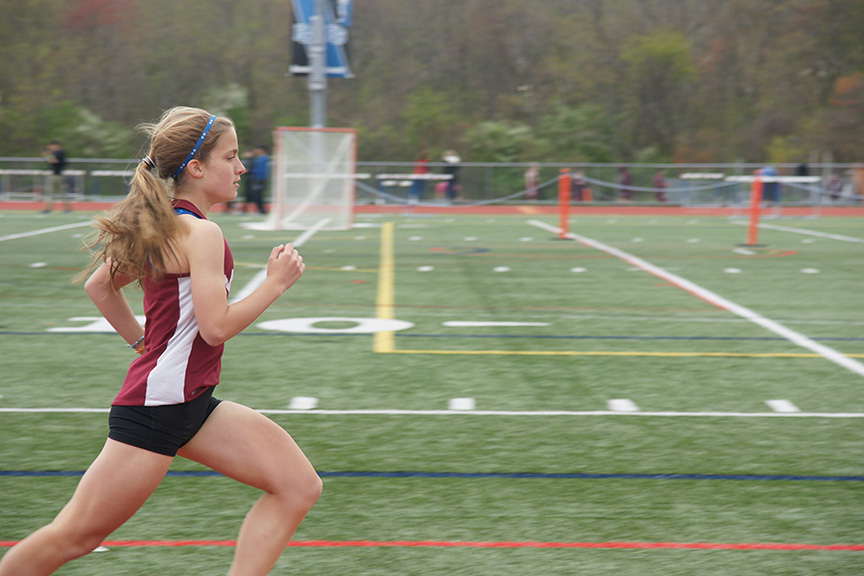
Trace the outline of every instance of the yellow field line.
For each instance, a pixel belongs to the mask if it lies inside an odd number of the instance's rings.
[[[529,356],[616,356],[639,357],[734,357],[749,358],[821,358],[821,355],[810,353],[735,353],[713,352],[653,352],[631,351],[533,351],[515,350],[511,351],[501,350],[398,350],[393,348],[385,352],[403,354],[469,355],[506,355]],[[850,357],[860,357],[864,358],[864,354],[846,354]]]
[[[504,355],[527,356],[607,356],[630,357],[663,357],[667,358],[682,357],[797,358],[821,358],[821,355],[812,353],[743,353],[709,352],[654,352],[632,351],[548,351],[504,350],[398,350],[395,346],[395,334],[393,330],[375,332],[374,337],[374,352],[379,353],[440,355]],[[382,320],[394,320],[395,297],[394,258],[394,222],[386,222],[381,227],[380,258],[378,272],[378,287],[376,301],[376,318]],[[864,354],[845,354],[853,358],[864,358]]]
[[[376,318],[380,320],[390,320],[394,318],[394,253],[393,240],[394,222],[387,222],[382,225],[381,234],[379,273],[376,303]],[[395,340],[393,331],[379,331],[374,334],[374,352],[379,353],[391,353],[395,351]]]

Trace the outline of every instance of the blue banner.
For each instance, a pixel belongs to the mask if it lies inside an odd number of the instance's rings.
[[[326,54],[326,76],[349,78],[353,77],[348,57],[349,31],[353,18],[353,0],[292,0],[293,11],[292,34],[292,61],[288,71],[294,75],[308,75],[311,71],[308,55],[308,48],[314,37],[310,19],[315,15],[316,2],[322,2],[325,28]]]

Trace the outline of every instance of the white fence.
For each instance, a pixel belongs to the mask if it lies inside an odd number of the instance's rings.
[[[626,201],[635,204],[658,204],[693,206],[746,206],[749,201],[749,179],[760,166],[753,164],[628,164],[633,182],[623,187],[619,180],[619,164],[555,163],[539,163],[540,196],[531,203],[557,203],[559,172],[566,167],[574,177],[574,191],[589,187],[592,193],[584,197],[597,204]],[[785,205],[845,205],[860,204],[864,193],[864,165],[811,164],[806,177],[799,176],[800,165],[774,165],[781,177],[776,198],[778,203]],[[429,175],[415,175],[413,162],[358,162],[356,202],[393,204],[418,202],[412,195],[413,182],[422,179],[427,183],[421,203],[445,203],[450,200],[443,196],[441,184],[454,177],[444,173],[446,163],[429,163]],[[533,163],[477,163],[463,162],[455,178],[457,203],[528,203],[524,173]],[[115,201],[125,196],[137,160],[70,159],[70,170],[65,171],[67,191],[73,199]],[[41,158],[18,158],[0,157],[0,200],[41,201],[50,174]],[[665,170],[665,187],[658,195],[654,177],[660,169]],[[573,194],[574,201],[578,201],[579,195]]]
[[[27,200],[38,201],[42,199],[44,191],[51,185],[49,179],[54,173],[50,170],[26,169],[0,169],[0,200]],[[83,170],[64,170],[63,174],[67,197],[74,199],[83,199],[85,195],[84,185],[87,171]],[[59,198],[59,193],[55,193],[55,198]]]

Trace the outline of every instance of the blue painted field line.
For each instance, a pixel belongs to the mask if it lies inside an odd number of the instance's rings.
[[[723,480],[746,481],[773,481],[864,482],[864,476],[775,475],[759,474],[649,474],[627,473],[478,473],[444,472],[400,471],[391,472],[373,471],[323,471],[318,474],[324,478],[357,478],[434,479],[450,478],[455,479],[541,479],[545,480],[570,479],[611,479],[634,480]],[[16,471],[0,471],[0,477],[74,477],[83,475],[85,471]],[[222,476],[216,471],[169,471],[166,476],[181,477],[203,477]]]

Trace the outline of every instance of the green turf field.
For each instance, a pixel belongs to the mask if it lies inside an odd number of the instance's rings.
[[[308,266],[304,277],[251,327],[227,345],[218,396],[259,408],[291,432],[324,478],[324,492],[273,574],[466,575],[695,575],[850,576],[864,573],[864,229],[860,218],[778,219],[760,233],[761,248],[743,247],[747,227],[725,217],[573,216],[570,231],[618,253],[555,237],[553,216],[359,215],[355,230],[316,233],[300,249]],[[48,215],[0,211],[0,542],[13,543],[50,520],[63,505],[105,440],[107,412],[133,354],[98,321],[98,312],[73,278],[88,259],[79,249],[90,214]],[[150,502],[110,539],[124,542],[70,563],[58,575],[209,575],[226,573],[233,549],[230,545],[256,492],[179,459]],[[232,293],[238,293],[259,272],[272,246],[299,234],[251,231],[240,225],[253,217],[217,214],[237,263]],[[669,275],[648,274],[633,261],[656,267]],[[130,288],[128,296],[140,314],[140,293]],[[739,308],[718,305],[713,295]]]

